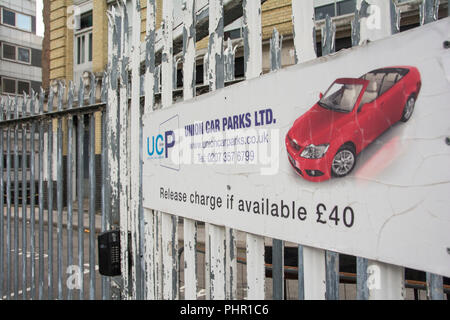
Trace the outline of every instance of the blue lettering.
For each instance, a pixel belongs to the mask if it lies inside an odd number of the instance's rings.
[[[158,140],[164,141],[163,138],[164,137],[160,134],[159,134],[156,139],[156,152],[159,156],[160,155],[163,153],[164,149],[165,148],[161,148],[159,151],[158,145],[159,147]]]

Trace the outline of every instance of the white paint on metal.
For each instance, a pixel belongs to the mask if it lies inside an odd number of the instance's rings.
[[[237,258],[236,235],[236,230],[226,227],[225,230],[225,240],[226,246],[225,265],[226,287],[226,299],[231,300],[237,299]]]
[[[140,148],[140,120],[141,116],[140,103],[140,43],[141,21],[140,0],[132,0],[132,28],[131,51],[131,96],[130,119],[130,139],[131,143],[130,162],[130,196],[129,201],[130,207],[131,223],[132,255],[133,265],[131,274],[132,278],[132,295],[135,300],[136,298],[137,289],[140,284],[137,281],[137,270],[140,266],[139,259],[140,254],[139,239],[140,239],[139,216],[140,161],[139,152],[134,152]]]
[[[225,267],[225,252],[226,248],[225,243],[225,228],[221,226],[209,225],[209,232],[207,241],[209,241],[210,251],[210,299],[215,300],[224,300],[226,296]]]
[[[325,255],[325,250],[309,247],[304,246],[303,250],[304,276],[304,288],[305,300],[324,300],[326,292],[326,278]]]
[[[243,21],[244,33],[246,33],[247,43],[244,47],[246,57],[245,58],[245,73],[246,79],[250,79],[258,77],[262,74],[262,36],[261,13],[261,5],[259,1],[254,1],[246,0],[244,3],[244,17]]]
[[[223,61],[223,0],[218,0],[214,1],[210,1],[209,6],[209,40],[208,55],[209,59],[208,64],[208,77],[209,87],[211,91],[221,88],[224,86]]]
[[[159,265],[155,255],[157,243],[155,225],[155,218],[156,212],[148,209],[144,209],[143,219],[144,229],[143,227],[144,234],[142,235],[143,239],[144,276],[145,290],[144,298],[147,299],[153,300],[158,298],[156,289],[157,283],[161,283],[161,278],[158,278],[156,270]],[[145,94],[144,113],[148,113],[153,111],[155,90],[155,83],[154,46],[156,26],[156,9],[155,0],[147,0],[146,13],[146,39],[145,43],[146,51],[146,62],[150,65],[146,65],[145,74]]]
[[[161,213],[162,261],[163,261],[162,268],[163,273],[162,280],[163,299],[178,299],[179,294],[178,289],[178,256],[177,252],[178,244],[177,230],[178,226],[178,218],[167,213]],[[162,68],[162,91],[161,95],[162,107],[166,108],[172,105],[173,101],[173,12],[173,1],[164,1],[162,11],[162,29],[163,35]]]
[[[367,280],[367,285],[369,293],[369,300],[401,300],[405,299],[404,268],[402,267],[383,263],[371,260],[369,259],[367,271],[368,275]]]
[[[292,19],[294,35],[295,57],[297,63],[305,62],[317,58],[315,46],[316,42],[315,35],[315,25],[314,2],[313,0],[304,0],[302,1],[292,1]]]
[[[184,25],[183,35],[184,33],[183,46],[184,50],[183,77],[183,94],[184,100],[192,99],[195,95],[195,71],[196,73],[195,62],[196,39],[195,32],[195,0],[185,0],[183,15]],[[196,221],[189,219],[184,219],[184,267],[185,299],[188,300],[195,300],[197,296],[197,225]]]
[[[123,299],[130,299],[129,284],[129,280],[128,249],[129,245],[128,238],[128,231],[130,230],[129,207],[129,178],[128,155],[128,65],[129,42],[128,35],[128,15],[126,3],[124,1],[120,7],[120,14],[122,18],[121,31],[121,49],[119,63],[119,75],[120,79],[119,100],[119,169],[119,176],[120,230],[121,254],[122,290]]]
[[[262,71],[262,35],[261,12],[261,5],[259,1],[252,1],[246,0],[243,5],[244,25],[245,76],[247,80],[261,76]],[[247,277],[248,299],[264,299],[265,295],[265,276],[264,253],[264,237],[253,234],[247,234],[246,238],[247,266]]]
[[[247,234],[246,246],[247,262],[247,292],[249,300],[260,300],[265,299],[265,275],[264,252],[264,237],[259,236],[251,234]]]
[[[360,44],[369,41],[375,41],[389,36],[392,34],[391,23],[391,10],[390,1],[381,0],[357,0],[357,10],[361,10],[361,5],[363,1],[366,1],[369,5],[367,10],[367,14],[363,14],[360,18]]]

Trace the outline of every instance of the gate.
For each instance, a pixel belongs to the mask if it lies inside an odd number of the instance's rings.
[[[173,95],[177,85],[176,67],[181,60],[183,74],[183,101],[196,97],[196,30],[198,14],[194,0],[183,1],[183,27],[174,28],[172,1],[163,1],[163,19],[161,34],[156,32],[156,13],[155,0],[147,0],[145,42],[141,42],[141,1],[132,0],[132,12],[128,12],[125,3],[112,5],[107,13],[109,21],[108,66],[101,83],[101,100],[96,100],[97,83],[94,75],[80,81],[77,93],[73,83],[58,82],[47,95],[44,91],[20,98],[3,97],[1,101],[0,126],[0,209],[0,299],[216,299],[286,299],[286,279],[296,279],[295,297],[299,299],[339,299],[340,283],[355,283],[357,299],[382,298],[405,299],[405,287],[426,290],[429,299],[443,299],[449,288],[444,286],[442,276],[426,273],[426,281],[416,282],[405,280],[405,268],[357,257],[344,257],[338,253],[272,239],[268,240],[260,235],[240,232],[229,227],[215,225],[145,208],[142,169],[143,154],[142,121],[144,115],[173,104]],[[208,13],[209,46],[204,61],[204,85],[211,91],[220,90],[234,80],[234,50],[231,44],[224,50],[224,0],[214,0],[209,2]],[[245,72],[246,81],[262,75],[261,2],[244,0],[242,4]],[[296,63],[316,59],[314,5],[311,1],[292,1]],[[111,278],[98,275],[97,236],[101,231],[120,230],[121,276]],[[366,30],[360,23],[368,12],[357,11],[352,22],[352,42],[355,47],[366,41],[387,37],[399,31],[399,12],[394,2],[368,1],[379,6],[390,27],[376,32]],[[331,18],[327,17],[322,28],[322,55],[334,53],[335,27]],[[281,68],[282,38],[275,29],[270,45],[271,72]],[[423,24],[437,20],[435,2],[423,0],[420,9]],[[356,267],[355,273],[341,271],[339,260],[351,259]],[[181,59],[174,57],[174,38],[182,39]],[[375,288],[370,286],[374,273],[382,286]]]

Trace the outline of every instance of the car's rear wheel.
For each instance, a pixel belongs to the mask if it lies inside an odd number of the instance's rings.
[[[410,96],[407,101],[404,108],[401,120],[403,122],[407,122],[411,117],[413,113],[415,105],[415,98],[414,96]]]
[[[355,152],[352,147],[348,145],[343,145],[338,151],[334,157],[332,161],[331,168],[331,172],[333,176],[338,177],[343,177],[349,174],[353,169],[356,163],[356,156]]]

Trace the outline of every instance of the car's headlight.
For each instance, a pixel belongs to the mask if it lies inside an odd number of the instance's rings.
[[[309,159],[319,159],[323,157],[327,151],[329,147],[329,144],[324,144],[316,146],[312,144],[304,148],[301,154],[301,157]]]

